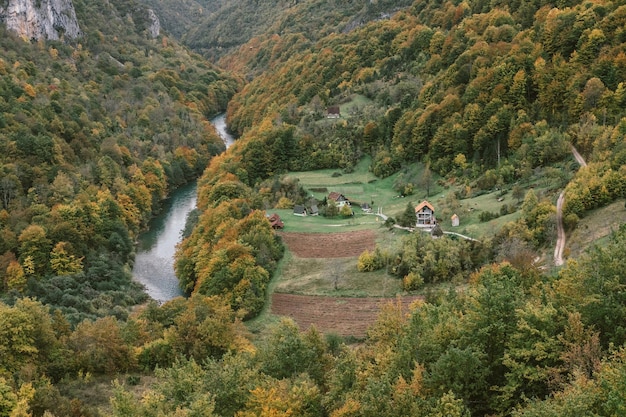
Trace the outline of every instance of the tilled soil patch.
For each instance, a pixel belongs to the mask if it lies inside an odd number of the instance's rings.
[[[278,315],[292,317],[302,331],[313,325],[322,333],[333,333],[343,336],[352,336],[360,338],[366,336],[367,330],[375,321],[383,305],[396,302],[400,300],[404,309],[408,312],[410,305],[421,297],[417,296],[409,296],[397,298],[380,298],[374,297],[354,298],[342,297],[310,296],[278,293],[274,293],[272,297],[272,313]]]
[[[331,233],[310,233],[284,232],[280,233],[283,240],[290,250],[297,256],[303,258],[330,258],[353,257],[358,256],[366,250],[374,251],[375,247],[375,232],[371,230],[358,231]]]

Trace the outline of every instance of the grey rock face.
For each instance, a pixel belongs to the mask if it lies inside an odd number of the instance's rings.
[[[160,33],[161,28],[159,19],[155,12],[151,9],[148,9],[148,19],[150,23],[148,30],[149,35],[153,38],[153,39],[158,37]]]
[[[0,0],[0,22],[4,23],[8,29],[27,39],[38,39],[57,40],[65,38],[73,39],[82,35],[76,16],[72,0]]]

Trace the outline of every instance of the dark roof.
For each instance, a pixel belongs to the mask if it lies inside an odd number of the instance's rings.
[[[301,205],[296,205],[295,207],[294,205],[293,212],[296,214],[304,214],[306,211],[305,207]]]
[[[439,237],[444,235],[443,231],[439,224],[436,224],[431,231],[431,235],[434,236]]]
[[[319,210],[317,205],[311,205],[310,208],[310,213],[312,214],[319,213]]]

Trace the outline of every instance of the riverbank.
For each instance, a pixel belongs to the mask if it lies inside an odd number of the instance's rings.
[[[162,303],[184,294],[179,286],[179,282],[174,270],[174,257],[177,246],[182,239],[182,234],[189,214],[196,208],[197,196],[197,184],[194,182],[175,189],[165,201],[160,213],[151,220],[147,230],[138,237],[137,249],[132,271],[133,279],[144,286],[147,294],[156,301]],[[234,142],[233,136],[228,133],[224,113],[210,119],[228,149]]]

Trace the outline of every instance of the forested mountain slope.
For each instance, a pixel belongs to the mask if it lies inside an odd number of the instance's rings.
[[[198,177],[212,156],[225,148],[206,119],[225,108],[229,99],[240,86],[240,80],[225,74],[196,55],[164,37],[153,39],[146,33],[146,10],[131,2],[117,1],[103,3],[77,0],[73,3],[84,35],[70,42],[28,42],[1,28],[0,57],[0,269],[2,292],[10,297],[30,295],[60,308],[76,323],[83,318],[107,315],[116,310],[119,317],[145,296],[131,282],[128,269],[136,237],[171,189]]]
[[[249,261],[268,251],[269,243],[230,251],[240,242],[238,233],[228,233],[219,226],[230,212],[236,222],[245,221],[247,210],[274,206],[283,198],[302,205],[307,197],[296,185],[280,178],[282,172],[333,167],[349,171],[366,153],[373,156],[372,172],[383,178],[410,164],[421,162],[453,184],[464,184],[464,196],[527,181],[535,172],[557,174],[563,187],[575,172],[570,166],[570,143],[580,148],[590,162],[567,187],[566,213],[570,229],[591,209],[624,197],[626,182],[624,114],[626,78],[624,24],[626,6],[616,3],[573,2],[563,5],[527,1],[497,8],[482,2],[419,2],[389,18],[313,40],[297,33],[254,38],[235,55],[222,59],[221,63],[239,69],[272,68],[256,76],[228,105],[228,126],[241,136],[238,145],[206,171],[198,189],[201,212],[197,227],[178,253],[178,274],[184,285],[196,294],[225,296],[234,308],[249,316],[267,283]],[[621,371],[623,359],[606,357],[610,343],[624,344],[621,325],[601,318],[600,309],[621,318],[626,310],[624,301],[611,302],[597,287],[582,288],[597,274],[585,268],[602,258],[607,268],[621,268],[616,252],[598,251],[554,276],[544,275],[533,263],[533,257],[507,254],[503,247],[541,248],[550,241],[555,209],[549,194],[538,196],[531,190],[524,199],[519,220],[505,225],[491,240],[493,260],[511,258],[511,263],[485,268],[471,278],[469,293],[438,298],[413,312],[398,340],[383,329],[401,325],[393,321],[373,330],[367,349],[334,361],[335,366],[356,366],[350,382],[335,391],[324,383],[316,384],[320,396],[311,401],[333,415],[429,415],[441,401],[457,409],[452,415],[509,415],[531,398],[539,400],[572,384],[585,383],[579,371],[590,377],[600,371],[603,356]],[[278,387],[277,382],[260,386],[246,404],[247,411],[278,404],[262,393]],[[291,398],[290,390],[311,386],[293,373],[280,399],[303,408],[314,405]],[[337,122],[328,122],[325,109],[332,104],[351,109]],[[262,361],[260,373],[282,378],[288,363],[275,368]],[[575,345],[586,351],[585,365],[569,362]],[[603,415],[611,412],[591,398],[584,406]],[[366,367],[391,351],[398,353],[379,367]],[[305,365],[297,368],[315,381],[316,373]],[[422,404],[420,390],[436,395]],[[533,410],[560,405],[538,403]],[[373,398],[395,398],[381,405]],[[600,280],[609,279],[611,272],[603,271]],[[245,265],[242,269],[229,268],[228,264]],[[625,282],[616,276],[611,285]]]
[[[141,3],[146,5],[153,9],[159,17],[162,25],[166,32],[170,34],[178,40],[210,18],[218,11],[227,4],[232,2],[224,0],[183,0],[174,2],[166,0],[143,0]]]
[[[524,182],[534,175],[555,175],[563,186],[570,180],[569,143],[576,145],[590,162],[567,185],[569,228],[591,209],[624,197],[626,186],[626,89],[626,6],[620,2],[571,2],[523,1],[502,5],[484,1],[416,1],[398,13],[365,24],[357,12],[393,3],[296,1],[271,10],[272,2],[237,2],[238,9],[221,8],[225,22],[241,22],[279,10],[273,23],[255,21],[219,62],[243,78],[228,75],[164,36],[147,37],[144,9],[133,1],[74,2],[84,37],[74,43],[25,41],[0,32],[0,75],[1,263],[5,302],[0,304],[0,415],[44,416],[364,416],[505,416],[622,415],[625,408],[626,229],[622,225],[605,244],[551,272],[535,264],[532,250],[508,256],[501,247],[538,249],[547,245],[554,222],[552,195],[526,194],[518,221],[507,223],[482,249],[483,266],[467,271],[462,287],[433,291],[407,314],[397,306],[388,306],[358,346],[312,329],[303,334],[288,318],[253,337],[241,322],[262,311],[269,282],[283,254],[282,244],[265,217],[264,208],[303,202],[308,196],[293,179],[282,177],[286,171],[328,168],[349,172],[366,153],[373,157],[372,170],[380,179],[419,162],[441,175],[443,184],[461,185],[463,197]],[[200,174],[198,197],[199,218],[177,254],[177,273],[189,298],[179,298],[159,306],[152,302],[127,312],[145,296],[131,285],[128,272],[133,240],[168,190]],[[241,137],[227,153],[205,119],[227,105],[229,125]],[[393,264],[415,278],[417,251],[428,244],[409,234]],[[327,106],[340,105],[341,119],[326,119]],[[319,13],[290,13],[308,8]]]
[[[162,18],[164,28],[190,47],[211,60],[215,60],[230,54],[255,36],[267,37],[276,34],[282,35],[297,34],[313,41],[333,32],[345,32],[373,20],[387,17],[392,13],[411,4],[410,0],[394,1],[386,0],[372,1],[352,0],[348,1],[290,0],[272,0],[268,1],[246,0],[238,0],[230,1],[214,0],[171,2],[160,0],[144,0],[143,2],[156,10]]]
[[[623,22],[626,17],[626,6],[580,2],[561,9],[548,4],[527,3],[494,9],[478,3],[442,4],[418,2],[393,16],[343,34],[333,33],[313,43],[303,37],[275,35],[271,42],[257,43],[256,38],[240,50],[257,49],[255,57],[247,56],[249,69],[269,54],[271,70],[257,76],[228,104],[228,127],[242,136],[239,145],[219,165],[213,164],[200,184],[201,222],[217,223],[212,214],[224,197],[244,199],[246,210],[274,204],[283,195],[302,205],[304,198],[293,184],[279,183],[275,176],[288,171],[328,168],[351,169],[364,154],[373,155],[372,172],[381,177],[389,176],[405,164],[424,162],[449,182],[465,184],[464,195],[514,184],[549,166],[554,166],[562,184],[567,184],[569,144],[579,147],[591,163],[568,187],[565,212],[570,228],[589,210],[625,196],[626,175],[623,109],[626,102]],[[230,283],[211,286],[215,272],[202,243],[210,235],[212,245],[221,246],[212,228],[200,227],[181,248],[179,275],[186,288],[207,294],[232,293],[243,275],[229,273]],[[546,244],[554,227],[554,202],[530,194],[521,221],[506,226],[495,238],[494,245],[517,238],[535,248]],[[328,105],[348,103],[357,96],[366,98],[338,123],[327,123],[325,110]],[[264,194],[245,199],[252,189]]]

